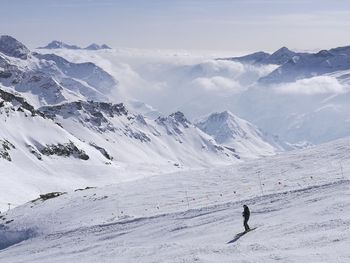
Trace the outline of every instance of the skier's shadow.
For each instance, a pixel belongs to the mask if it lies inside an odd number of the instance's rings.
[[[248,231],[246,231],[236,234],[236,235],[231,241],[227,242],[227,244],[231,244],[236,242],[237,241],[243,236],[248,233],[256,229],[257,228],[253,228]]]

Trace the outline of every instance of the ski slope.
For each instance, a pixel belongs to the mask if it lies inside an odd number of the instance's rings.
[[[2,215],[2,224],[0,230],[0,262],[65,262],[244,262],[348,262],[350,255],[348,251],[350,218],[350,182],[348,181],[350,172],[350,139],[344,139],[318,146],[228,166],[204,170],[170,173],[104,187],[72,192],[45,201],[39,200],[22,205]],[[239,232],[243,230],[241,214],[243,203],[248,204],[252,212],[250,225],[258,228],[232,244],[227,244]]]

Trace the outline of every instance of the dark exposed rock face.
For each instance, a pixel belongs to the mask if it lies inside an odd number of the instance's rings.
[[[40,197],[36,199],[31,201],[33,203],[34,203],[40,200],[42,201],[46,201],[46,200],[58,197],[62,195],[66,194],[66,192],[49,192],[51,193],[41,194],[39,195]]]
[[[2,158],[8,161],[12,161],[11,157],[9,153],[9,152],[11,149],[15,149],[15,146],[7,140],[1,140],[0,138],[0,158]]]
[[[1,36],[0,37],[0,52],[6,55],[17,58],[23,59],[27,59],[30,53],[30,50],[25,46],[21,43],[12,37],[7,35],[3,35]]]
[[[59,196],[65,194],[64,192],[50,192],[52,193],[42,194],[41,193],[40,198],[45,201],[46,200],[54,198]]]
[[[52,106],[45,106],[38,109],[46,116],[53,119],[57,116],[61,116],[64,118],[77,118],[84,126],[88,126],[101,132],[110,131],[115,131],[115,129],[108,119],[108,117],[111,118],[118,116],[127,116],[128,112],[123,104],[116,104],[101,102],[96,102],[90,101],[86,102],[82,101],[75,102],[65,103],[64,104]]]
[[[96,118],[91,118],[91,122],[95,122],[98,123],[103,122],[107,122],[107,120],[103,114],[105,114],[109,117],[120,116],[125,115],[125,117],[128,113],[123,103],[117,104],[102,102],[98,102],[90,101],[86,102],[82,101],[77,101],[75,102],[65,103],[60,105],[50,106],[45,106],[40,108],[40,111],[46,115],[52,118],[56,117],[56,115],[59,115],[67,117],[75,115],[79,115],[79,112],[86,112]]]
[[[186,119],[183,113],[178,111],[172,114],[167,117],[160,117],[157,119],[156,120],[157,123],[165,127],[167,131],[168,135],[176,134],[180,134],[184,133],[181,131],[181,126],[184,128],[189,128],[189,127],[191,124],[191,122]]]
[[[1,89],[0,90],[0,99],[2,99],[4,101],[14,103],[20,104],[22,108],[23,108],[31,112],[33,116],[38,115],[42,117],[44,117],[44,115],[40,112],[35,110],[35,108],[31,105],[22,97],[5,91]],[[1,105],[3,105],[3,102],[0,100],[0,108],[2,107]]]
[[[68,142],[70,143],[53,145],[47,145],[39,150],[41,154],[48,156],[55,155],[59,156],[68,157],[72,156],[83,160],[88,160],[89,156],[82,150],[78,149],[77,146],[75,146],[73,142]]]

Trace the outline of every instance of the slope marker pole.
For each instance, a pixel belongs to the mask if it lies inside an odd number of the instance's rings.
[[[342,177],[343,180],[345,180],[344,173],[343,172],[343,168],[342,161],[340,161],[340,165]]]
[[[188,194],[187,190],[185,190],[186,196],[187,206],[189,211],[189,203]]]
[[[262,197],[264,194],[262,183],[260,172],[261,171],[257,171],[258,176],[259,180],[260,188]]]

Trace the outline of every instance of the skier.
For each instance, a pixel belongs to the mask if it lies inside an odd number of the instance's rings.
[[[243,205],[244,210],[242,214],[242,215],[244,219],[244,224],[245,232],[249,231],[250,229],[249,224],[248,226],[248,222],[250,215],[250,211],[247,205]]]

